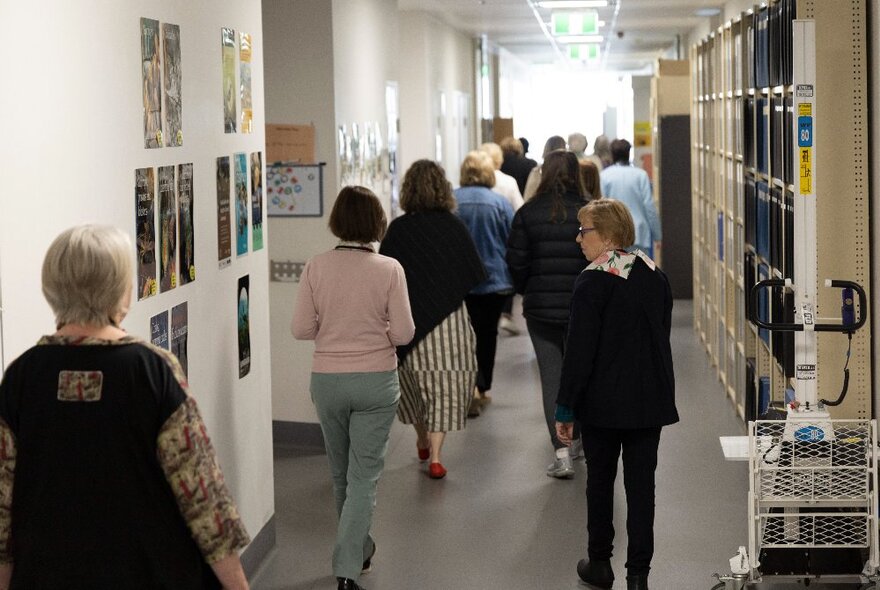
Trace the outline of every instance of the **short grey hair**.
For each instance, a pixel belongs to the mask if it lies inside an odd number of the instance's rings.
[[[73,227],[61,233],[51,244],[46,254],[42,268],[42,291],[55,316],[57,327],[72,324],[90,325],[102,327],[114,323],[114,319],[122,310],[123,301],[133,281],[133,267],[131,242],[127,234],[115,227],[95,225],[82,225]]]

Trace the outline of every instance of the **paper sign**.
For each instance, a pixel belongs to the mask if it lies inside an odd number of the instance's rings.
[[[286,125],[268,124],[266,128],[266,164],[277,162],[290,162],[312,164],[316,162],[315,153],[315,128],[311,125]]]

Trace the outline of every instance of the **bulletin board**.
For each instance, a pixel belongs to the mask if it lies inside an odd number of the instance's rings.
[[[267,215],[271,217],[287,216],[292,217],[323,217],[323,163],[317,164],[302,164],[287,162],[278,162],[268,166],[267,171],[266,193],[267,201]]]

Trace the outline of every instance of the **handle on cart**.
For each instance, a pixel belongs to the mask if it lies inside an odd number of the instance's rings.
[[[776,322],[766,322],[758,317],[758,301],[760,290],[766,288],[783,287],[787,284],[785,279],[767,279],[759,281],[751,287],[748,301],[747,316],[750,322],[760,328],[774,331],[795,332],[804,330],[803,324]],[[857,293],[859,301],[859,312],[858,317],[854,323],[838,324],[816,324],[812,327],[815,331],[848,333],[852,333],[863,327],[867,319],[867,297],[863,288],[856,282],[844,280],[828,280],[825,285],[834,288],[850,288]]]

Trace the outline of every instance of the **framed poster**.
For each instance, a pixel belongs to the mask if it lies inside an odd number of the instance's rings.
[[[269,165],[267,169],[266,190],[268,216],[319,217],[323,216],[323,164],[299,164],[282,162]]]

